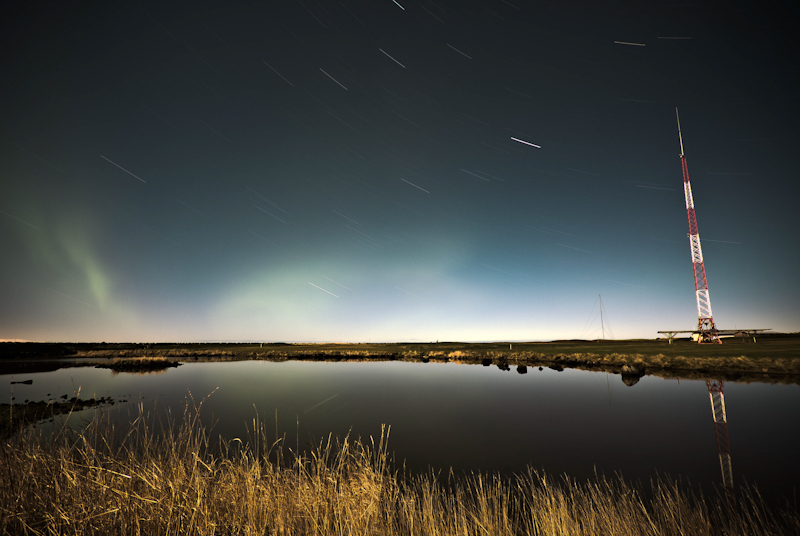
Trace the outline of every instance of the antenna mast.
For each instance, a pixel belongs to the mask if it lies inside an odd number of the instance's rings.
[[[600,307],[601,330],[603,340],[605,340],[604,322],[603,317],[603,311],[602,304],[601,295],[598,295]]]
[[[695,280],[698,317],[698,324],[696,332],[698,336],[698,343],[721,343],[713,320],[708,287],[702,252],[687,165],[684,153],[678,111],[676,107],[676,113],[681,151],[680,156],[689,229],[688,235],[690,240],[694,278]]]

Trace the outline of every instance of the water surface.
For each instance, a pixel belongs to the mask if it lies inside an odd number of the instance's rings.
[[[271,436],[285,434],[288,446],[315,444],[328,435],[379,436],[382,423],[391,426],[390,449],[412,471],[436,470],[517,472],[529,465],[552,474],[566,473],[578,479],[590,478],[595,472],[646,480],[664,472],[708,488],[721,482],[720,469],[706,382],[691,380],[668,380],[647,376],[629,388],[617,376],[594,372],[527,368],[527,374],[474,365],[392,362],[329,363],[248,361],[215,363],[188,363],[155,375],[114,374],[107,369],[75,368],[15,376],[13,380],[34,380],[32,385],[11,385],[12,376],[0,376],[0,400],[45,400],[80,390],[81,398],[108,396],[130,400],[107,410],[124,416],[140,401],[180,412],[189,393],[198,401],[213,392],[203,405],[204,422],[215,422],[213,432],[227,438],[245,438],[256,414],[265,422]],[[794,496],[800,474],[796,453],[799,440],[800,385],[724,384],[735,483],[752,482],[770,499]]]

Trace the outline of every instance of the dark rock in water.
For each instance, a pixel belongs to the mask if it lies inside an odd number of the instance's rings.
[[[644,376],[645,372],[643,368],[640,368],[635,366],[623,365],[621,369],[621,375],[623,383],[627,386],[632,386],[638,383],[639,379]]]
[[[623,374],[622,377],[622,382],[627,386],[632,386],[639,382],[640,376],[635,375]]]
[[[633,374],[644,375],[644,370],[636,366],[623,365],[621,368],[621,373],[624,374]]]
[[[518,374],[527,374],[527,366],[521,365],[522,366],[517,366],[516,370]]]
[[[482,362],[482,366],[487,367],[491,365],[492,363],[491,359],[483,359]]]
[[[562,366],[558,365],[552,365],[547,368],[549,368],[553,370],[558,372],[562,372],[564,369]]]
[[[423,363],[429,363],[430,361],[431,360],[427,357],[423,357],[422,360]]]
[[[510,371],[510,368],[508,364],[504,362],[503,363],[499,363],[497,366],[500,370],[505,371]]]
[[[543,371],[543,367],[541,366],[539,366],[538,369],[539,371]]]
[[[20,381],[12,381],[9,383],[13,384],[17,384],[30,385],[33,383],[33,380],[29,379],[30,380]]]

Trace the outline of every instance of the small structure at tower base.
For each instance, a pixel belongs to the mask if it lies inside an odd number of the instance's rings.
[[[711,340],[708,336],[708,333],[700,330],[672,330],[658,331],[659,334],[664,334],[671,345],[676,335],[681,334],[691,334],[692,340],[701,344],[708,343],[722,343],[721,338],[726,337],[740,337],[743,339],[752,337],[754,343],[757,342],[757,336],[761,333],[772,330],[770,328],[761,328],[757,329],[714,330],[715,337]]]

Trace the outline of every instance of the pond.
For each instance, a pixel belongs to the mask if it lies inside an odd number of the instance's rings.
[[[80,391],[80,398],[108,396],[129,401],[103,410],[127,417],[140,401],[180,413],[190,392],[197,402],[205,397],[202,420],[225,438],[246,438],[256,415],[263,421],[273,440],[276,428],[289,447],[313,445],[328,436],[379,436],[382,423],[391,426],[389,448],[411,473],[452,468],[456,473],[486,471],[508,474],[522,471],[528,465],[552,475],[563,474],[582,480],[599,473],[646,481],[664,473],[710,490],[722,481],[707,384],[696,380],[667,380],[646,375],[634,386],[625,386],[618,376],[595,372],[528,368],[526,374],[489,367],[448,363],[362,362],[240,361],[216,363],[188,363],[158,374],[136,375],[86,367],[20,375],[0,375],[0,401],[48,400]],[[755,484],[767,500],[795,500],[800,474],[798,461],[800,386],[724,383],[735,485]],[[10,383],[33,379],[30,385]]]

